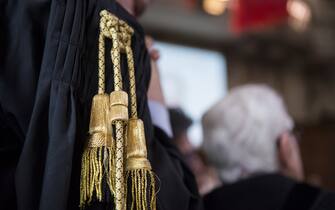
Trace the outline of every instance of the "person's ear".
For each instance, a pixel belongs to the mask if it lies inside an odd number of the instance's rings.
[[[278,142],[278,158],[280,166],[280,170],[283,174],[295,179],[299,180],[303,180],[303,170],[299,147],[297,142],[294,136],[293,137],[290,133],[286,132],[279,137]]]

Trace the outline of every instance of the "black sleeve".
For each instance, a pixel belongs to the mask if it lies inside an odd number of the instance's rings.
[[[50,4],[50,0],[28,0],[24,1],[14,0],[0,0],[0,208],[10,210],[17,209],[15,186],[15,176],[16,168],[22,148],[32,111],[41,64]]]
[[[0,105],[0,133],[1,137],[0,146],[0,205],[1,209],[14,210],[18,207],[16,206],[15,183],[15,170],[21,148],[20,141],[22,137],[17,131],[20,130],[15,127],[15,121],[13,117],[5,115]]]
[[[160,187],[158,198],[159,209],[170,210],[168,209],[181,210],[198,210],[203,209],[202,200],[199,194],[196,182],[193,174],[185,163],[176,147],[172,144],[172,140],[166,135],[164,131],[157,127],[154,127],[154,137],[153,144],[149,148],[149,158],[153,166],[154,171],[160,179],[159,183]]]
[[[335,209],[335,193],[333,192],[322,192],[319,197],[316,201],[315,205],[313,206],[312,210],[326,210]]]

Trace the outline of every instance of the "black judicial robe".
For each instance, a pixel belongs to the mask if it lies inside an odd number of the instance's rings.
[[[335,193],[325,191],[319,188],[303,183],[297,182],[287,177],[277,174],[269,174],[267,175],[261,175],[245,179],[232,184],[224,185],[214,190],[205,196],[204,201],[205,210],[335,210]]]
[[[84,142],[86,141],[92,97],[97,93],[97,56],[99,13],[102,9],[106,9],[125,21],[135,29],[135,34],[132,39],[136,72],[139,115],[145,124],[149,158],[155,172],[159,178],[158,210],[174,210],[201,209],[201,203],[193,176],[185,166],[175,148],[170,144],[169,139],[162,131],[152,126],[149,113],[146,94],[150,78],[150,59],[144,44],[144,33],[140,25],[122,7],[112,0],[0,0],[0,143],[0,210],[67,210],[78,209],[81,155]],[[107,92],[113,89],[111,60],[106,59],[107,78]],[[91,209],[108,209],[103,205],[94,204]],[[124,70],[123,74],[126,91],[128,88],[127,74]],[[123,57],[121,63],[125,69],[126,61]]]

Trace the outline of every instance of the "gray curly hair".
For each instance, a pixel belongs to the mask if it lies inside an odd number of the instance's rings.
[[[231,183],[258,173],[263,173],[274,172],[279,170],[276,145],[278,137],[284,132],[292,130],[294,125],[292,119],[288,114],[282,99],[276,92],[266,85],[258,85],[252,84],[239,87],[232,89],[225,98],[213,106],[209,111],[204,114],[202,121],[204,137],[203,148],[210,162],[216,167],[223,182],[227,183]]]

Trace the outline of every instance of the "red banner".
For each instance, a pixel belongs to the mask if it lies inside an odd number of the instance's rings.
[[[233,6],[232,5],[233,10],[232,19],[232,29],[237,32],[246,31],[244,30],[262,27],[276,24],[281,23],[286,20],[288,16],[287,7],[287,0],[232,0]]]

